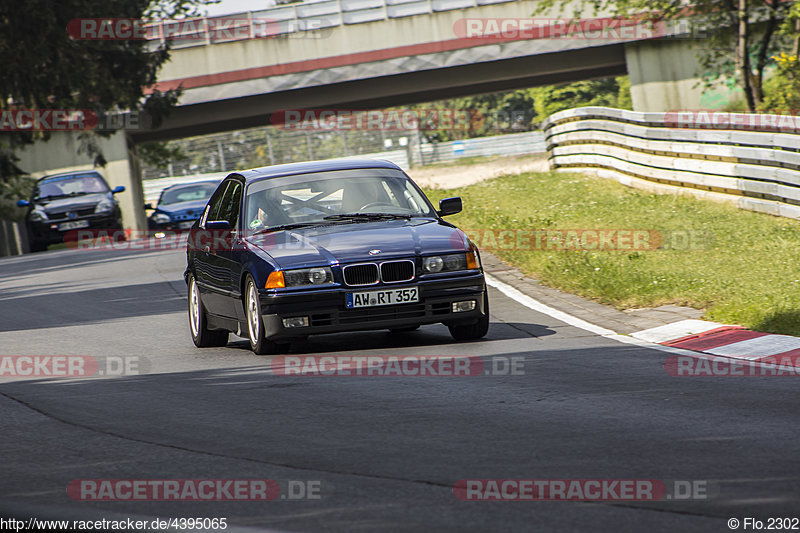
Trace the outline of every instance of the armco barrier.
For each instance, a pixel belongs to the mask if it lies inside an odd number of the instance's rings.
[[[468,139],[434,144],[421,144],[419,150],[419,154],[413,154],[416,164],[420,163],[417,159],[421,158],[421,164],[426,165],[437,163],[451,162],[461,158],[489,156],[508,156],[544,153],[546,150],[544,134],[540,131],[526,132]]]
[[[722,112],[693,112],[643,113],[600,107],[586,107],[559,112],[549,117],[543,125],[550,167],[561,171],[588,170],[628,185],[660,192],[686,191],[695,195],[734,203],[742,208],[800,220],[800,116],[734,114]]]

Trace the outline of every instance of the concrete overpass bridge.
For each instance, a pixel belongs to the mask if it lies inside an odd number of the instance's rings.
[[[109,163],[104,172],[112,185],[125,185],[130,192],[120,197],[126,226],[140,229],[145,226],[140,178],[135,153],[136,144],[270,124],[270,115],[280,110],[310,108],[374,108],[628,73],[631,77],[634,109],[645,111],[701,107],[699,91],[695,89],[696,63],[690,40],[669,38],[681,33],[681,27],[650,30],[633,20],[615,21],[600,13],[578,26],[565,25],[571,10],[536,15],[533,26],[520,26],[522,18],[530,20],[537,3],[530,0],[326,0],[318,2],[286,5],[257,12],[203,19],[190,24],[159,24],[149,29],[153,47],[169,37],[173,43],[172,57],[159,73],[158,89],[184,88],[180,104],[160,128],[122,130],[103,143]],[[22,167],[36,175],[90,166],[91,161],[74,153],[75,138],[62,132],[49,142],[36,145],[22,154]]]
[[[136,142],[173,138],[264,125],[273,111],[303,108],[374,108],[628,73],[632,74],[634,105],[638,110],[676,109],[682,107],[699,108],[699,96],[692,90],[695,74],[680,52],[687,48],[685,41],[651,41],[656,35],[671,36],[681,28],[649,30],[632,20],[614,21],[600,14],[578,26],[567,27],[565,15],[552,12],[535,17],[536,27],[520,31],[518,21],[530,18],[538,2],[527,0],[326,0],[321,2],[289,5],[246,14],[205,20],[200,29],[163,25],[157,28],[155,44],[169,34],[173,39],[174,53],[159,75],[158,89],[184,88],[180,106],[159,130],[132,132]],[[220,30],[221,21],[235,30]]]

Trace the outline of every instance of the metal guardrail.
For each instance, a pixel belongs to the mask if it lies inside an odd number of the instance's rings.
[[[172,48],[183,48],[250,39],[278,37],[305,31],[316,31],[339,26],[357,24],[496,4],[520,1],[516,0],[324,0],[283,5],[261,10],[221,16],[172,21],[161,21],[146,25],[148,39],[154,48],[170,39]]]
[[[432,144],[420,144],[418,154],[412,154],[415,164],[429,165],[430,164],[452,162],[462,158],[476,157],[508,156],[546,153],[545,137],[542,131],[527,132],[469,139]]]
[[[781,115],[741,114],[721,112],[698,112],[642,113],[599,107],[586,107],[559,112],[548,118],[543,125],[551,167],[560,170],[589,170],[629,185],[665,192],[686,189],[696,195],[735,203],[741,208],[792,218],[800,219],[800,117]]]

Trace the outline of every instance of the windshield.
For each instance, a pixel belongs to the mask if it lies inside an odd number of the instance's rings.
[[[217,182],[212,182],[208,183],[196,184],[188,186],[178,187],[172,189],[168,189],[164,191],[159,201],[158,205],[167,205],[192,201],[207,201],[219,185]]]
[[[377,168],[324,172],[264,180],[251,185],[248,190],[245,214],[247,227],[252,230],[280,227],[298,224],[347,222],[385,218],[434,217],[435,213],[427,200],[410,179],[398,170]]]
[[[34,195],[34,199],[43,199],[99,193],[104,193],[109,192],[108,187],[103,179],[97,174],[92,173],[90,174],[80,174],[47,178],[38,183]]]

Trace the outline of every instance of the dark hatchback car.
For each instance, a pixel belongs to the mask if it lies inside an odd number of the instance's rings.
[[[219,185],[220,179],[183,184],[178,184],[165,188],[161,193],[154,211],[148,218],[148,229],[153,230],[180,230],[190,228],[201,215],[210,197]],[[146,204],[144,209],[154,209],[150,204]]]
[[[38,180],[34,187],[30,200],[19,200],[16,205],[29,208],[25,218],[31,251],[41,251],[46,249],[48,245],[63,242],[69,235],[75,235],[74,231],[86,228],[105,231],[122,230],[121,210],[114,195],[125,190],[122,185],[111,190],[103,177],[96,171],[81,171],[46,176]]]
[[[254,353],[268,354],[286,350],[289,342],[317,334],[362,330],[411,331],[425,324],[444,323],[457,341],[483,338],[489,327],[489,309],[485,281],[478,251],[463,232],[441,217],[461,211],[461,198],[442,199],[438,212],[412,180],[394,163],[372,160],[337,160],[273,166],[231,174],[220,184],[188,238],[186,281],[188,286],[190,330],[197,347],[225,346],[230,332],[249,339]]]

